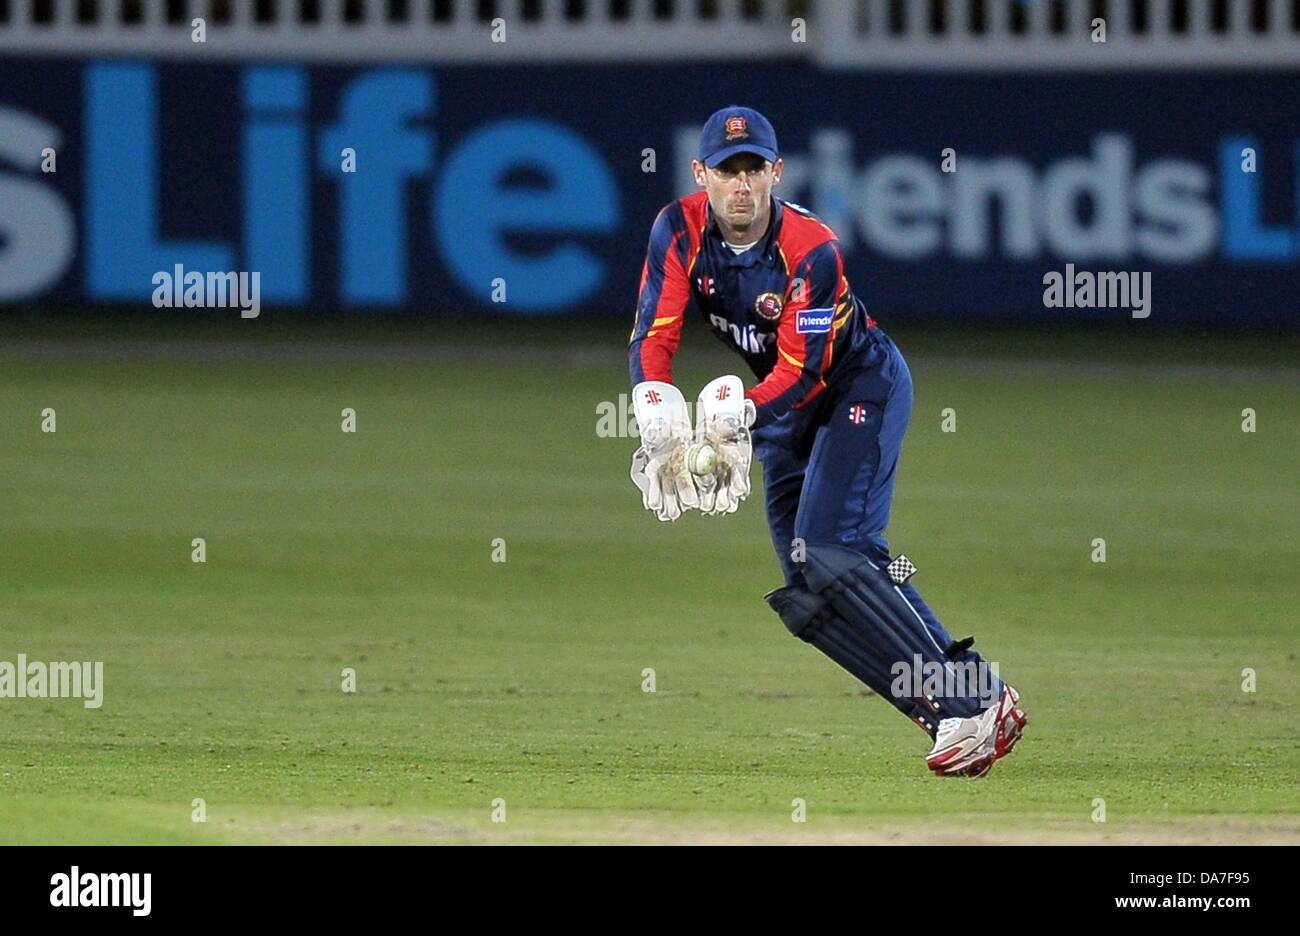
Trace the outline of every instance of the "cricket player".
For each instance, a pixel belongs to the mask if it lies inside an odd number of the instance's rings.
[[[908,579],[917,571],[905,555],[892,558],[885,537],[900,450],[912,408],[912,382],[905,360],[850,288],[836,234],[805,208],[773,196],[783,169],[773,126],[750,107],[729,106],[711,115],[703,129],[692,173],[701,189],[662,208],[651,231],[629,351],[634,407],[642,438],[631,469],[645,506],[665,521],[692,509],[712,516],[733,512],[749,493],[750,457],[755,450],[763,467],[767,520],[786,584],[765,596],[791,633],[824,653],[921,727],[934,741],[926,765],[939,776],[981,777],[1018,742],[1026,722],[1017,692],[972,650],[973,638],[953,639]],[[692,427],[683,394],[672,384],[672,363],[692,297],[708,330],[745,360],[758,382],[746,390],[738,376],[725,375],[707,384],[697,399]]]

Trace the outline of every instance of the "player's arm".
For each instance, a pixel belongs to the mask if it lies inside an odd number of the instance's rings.
[[[836,241],[828,241],[812,250],[796,263],[777,333],[777,363],[766,378],[745,394],[756,407],[755,428],[760,427],[783,415],[796,405],[812,396],[822,387],[822,379],[830,364],[835,335],[845,320],[836,304],[843,278],[843,259]]]
[[[672,360],[678,348],[685,311],[690,297],[686,263],[689,241],[681,208],[675,203],[663,208],[653,225],[641,278],[636,317],[629,344],[629,361],[631,381],[634,387],[644,381],[672,382]]]
[[[636,319],[629,343],[629,363],[635,411],[642,443],[633,456],[631,478],[643,494],[643,505],[665,521],[676,520],[685,509],[699,506],[695,484],[685,465],[686,449],[692,438],[684,397],[672,383],[672,360],[678,348],[685,310],[690,296],[686,265],[687,243],[686,228],[680,207],[675,202],[661,211],[652,228],[639,290]]]

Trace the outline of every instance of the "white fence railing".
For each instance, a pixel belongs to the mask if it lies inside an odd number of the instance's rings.
[[[828,67],[906,69],[1300,68],[1300,0],[0,0],[0,55],[135,55],[172,58],[283,58],[331,61],[423,61],[439,63],[498,63],[804,60]],[[204,19],[204,42],[194,42],[194,18]]]
[[[953,0],[947,3],[858,0],[819,5],[818,27],[826,33],[828,47],[817,56],[822,64],[847,67],[970,69],[1246,68],[1273,67],[1300,69],[1300,4],[1293,0]]]

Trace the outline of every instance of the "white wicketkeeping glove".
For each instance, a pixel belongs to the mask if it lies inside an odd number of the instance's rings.
[[[641,491],[645,508],[654,512],[660,521],[674,521],[687,509],[699,507],[695,480],[686,467],[686,452],[693,440],[684,397],[673,384],[657,381],[643,381],[633,388],[634,412],[640,431],[641,445],[633,455],[630,477]]]
[[[755,407],[752,401],[745,398],[742,380],[733,374],[714,379],[702,389],[696,404],[696,443],[707,442],[716,454],[716,465],[713,474],[695,478],[699,491],[699,509],[709,515],[719,515],[734,512],[750,492],[750,468],[752,460],[752,441],[749,429],[755,418]]]

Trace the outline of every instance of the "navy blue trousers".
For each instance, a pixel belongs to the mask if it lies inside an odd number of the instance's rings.
[[[888,523],[900,453],[913,405],[912,379],[906,363],[891,338],[875,328],[867,355],[849,370],[839,373],[816,400],[754,432],[755,452],[763,467],[767,515],[773,543],[788,586],[804,585],[802,574],[792,558],[796,543],[841,545],[858,551],[882,567],[892,558],[884,534]],[[949,645],[952,639],[910,582],[901,589],[941,648]]]

